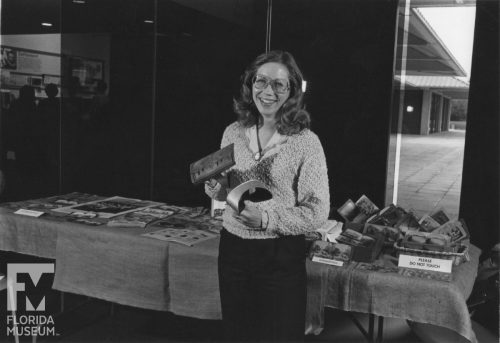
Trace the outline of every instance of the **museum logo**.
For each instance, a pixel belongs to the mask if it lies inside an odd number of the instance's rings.
[[[7,264],[7,311],[7,336],[56,336],[53,316],[45,314],[46,308],[46,296],[51,287],[54,271],[54,264]]]

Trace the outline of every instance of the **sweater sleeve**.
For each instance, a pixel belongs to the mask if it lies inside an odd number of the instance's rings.
[[[314,136],[312,143],[305,151],[305,156],[302,164],[299,170],[297,184],[297,202],[295,206],[291,207],[286,207],[275,202],[273,207],[266,211],[267,230],[282,235],[296,235],[315,230],[323,225],[328,218],[330,207],[330,201],[329,186],[325,154],[317,136]]]

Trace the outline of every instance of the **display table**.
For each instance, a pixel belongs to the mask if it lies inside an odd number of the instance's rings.
[[[379,271],[372,271],[360,268],[361,263],[351,263],[344,267],[335,267],[309,261],[307,265],[308,277],[308,293],[307,330],[312,333],[317,332],[323,327],[323,315],[324,307],[332,307],[340,310],[374,314],[378,316],[398,318],[445,327],[458,333],[470,341],[475,343],[475,336],[472,330],[470,316],[466,305],[466,301],[471,292],[477,272],[480,251],[476,246],[471,246],[469,253],[471,261],[454,267],[452,282],[432,280],[415,277],[409,277],[394,273]]]
[[[151,228],[143,229],[100,226],[94,227],[65,221],[56,217],[35,218],[14,214],[12,209],[0,208],[0,250],[9,251],[55,259],[56,267],[53,289],[84,295],[134,307],[172,312],[179,315],[205,319],[221,319],[218,285],[217,260],[219,239],[215,238],[190,247],[139,236],[143,233],[159,229]],[[318,334],[323,326],[324,306],[343,310],[374,314],[378,316],[399,318],[446,327],[453,330],[474,343],[475,339],[465,301],[470,293],[477,273],[479,249],[471,245],[470,253],[471,261],[454,268],[452,282],[437,281],[361,269],[358,263],[351,263],[344,267],[329,266],[311,261],[307,261],[308,285],[308,295],[306,332]]]
[[[212,239],[191,247],[140,236],[141,234],[157,230],[160,228],[132,228],[99,226],[95,227],[65,221],[55,216],[35,218],[14,214],[12,209],[0,208],[0,250],[9,251],[57,260],[53,288],[61,291],[84,295],[120,304],[153,310],[170,311],[178,315],[206,319],[221,319],[217,269],[218,238]]]

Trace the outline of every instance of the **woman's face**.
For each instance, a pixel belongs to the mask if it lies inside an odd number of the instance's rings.
[[[290,96],[290,86],[288,69],[282,64],[274,62],[270,62],[260,66],[256,73],[252,87],[252,94],[253,100],[258,110],[263,117],[274,118],[276,113]]]

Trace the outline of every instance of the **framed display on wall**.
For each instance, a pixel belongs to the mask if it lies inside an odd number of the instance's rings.
[[[77,79],[81,92],[94,92],[98,81],[104,80],[104,61],[100,60],[89,59],[80,57],[70,57],[70,73],[71,77]]]

